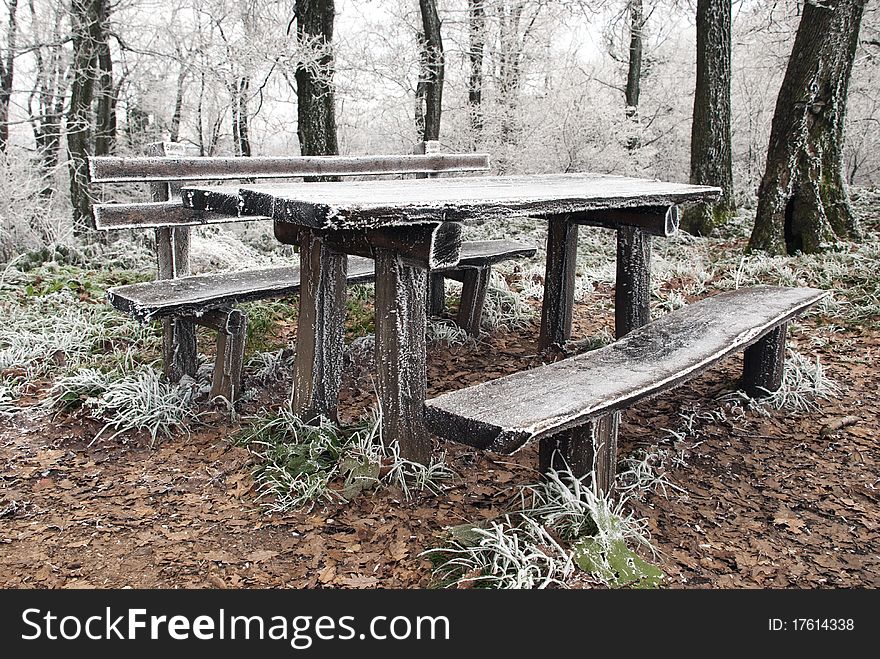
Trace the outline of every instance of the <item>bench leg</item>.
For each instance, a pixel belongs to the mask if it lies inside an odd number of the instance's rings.
[[[468,268],[461,271],[463,285],[460,304],[456,322],[462,328],[472,337],[479,337],[480,331],[482,314],[491,271],[489,267]]]
[[[443,273],[439,272],[429,272],[428,277],[427,308],[427,315],[431,317],[436,317],[441,315],[445,308],[445,277]]]
[[[225,313],[225,322],[218,327],[218,332],[215,363],[210,398],[222,397],[231,402],[235,402],[241,392],[241,383],[247,327],[247,316],[239,310],[231,310]]]
[[[770,332],[745,350],[742,384],[743,390],[750,396],[754,398],[763,397],[778,390],[782,384],[783,378],[787,328],[786,322]]]
[[[650,272],[651,236],[640,229],[629,226],[620,226],[617,231],[617,267],[615,297],[615,333],[617,338],[621,338],[629,332],[650,322]]]
[[[425,306],[427,279],[427,271],[404,262],[400,255],[389,249],[380,248],[375,250],[376,279],[375,285],[376,341],[376,359],[378,370],[378,393],[382,416],[383,440],[387,445],[397,441],[403,458],[427,465],[431,455],[431,442],[424,424],[424,402],[426,394],[426,325]]]
[[[539,455],[539,465],[541,472],[545,473],[551,469],[558,470],[569,469],[574,476],[579,478],[591,472],[597,489],[607,494],[612,492],[616,475],[618,433],[620,416],[620,412],[612,412],[578,427],[540,440]]]
[[[553,217],[548,222],[547,253],[539,349],[543,350],[553,345],[562,346],[571,337],[572,311],[574,296],[578,226],[564,217]]]
[[[162,320],[163,332],[163,369],[165,377],[172,382],[177,382],[185,375],[195,377],[198,368],[197,353],[197,344],[195,326],[192,321],[179,317],[170,317]]]
[[[305,229],[299,235],[300,247],[301,279],[292,398],[292,411],[308,422],[322,415],[335,421],[337,417],[338,395],[341,384],[344,338],[347,262],[347,256],[329,249],[317,234]]]

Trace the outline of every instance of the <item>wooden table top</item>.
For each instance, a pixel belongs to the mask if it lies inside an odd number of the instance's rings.
[[[362,229],[419,223],[499,218],[514,215],[541,217],[598,210],[675,205],[684,202],[713,200],[721,194],[720,188],[607,175],[585,173],[416,179],[350,181],[318,183],[261,184],[229,186],[186,186],[183,190],[184,205],[199,210],[215,210],[250,215],[263,215],[282,222],[290,222],[319,229]]]

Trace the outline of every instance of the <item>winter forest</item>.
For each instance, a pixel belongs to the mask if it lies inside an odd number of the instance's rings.
[[[842,588],[880,585],[877,494],[880,310],[880,1],[864,0],[5,0],[0,22],[0,393],[0,513],[10,524],[0,551],[0,587],[173,587],[593,587]],[[323,338],[322,294],[310,312],[295,288],[242,295],[189,316],[122,306],[116,289],[154,281],[305,265],[306,233],[288,241],[273,223],[192,221],[185,227],[109,219],[146,201],[181,205],[177,182],[97,177],[89,159],[159,157],[413,156],[427,154],[489,154],[487,176],[588,173],[721,188],[714,199],[679,205],[675,230],[647,237],[645,322],[686,311],[702,299],[762,284],[831,292],[802,316],[790,313],[778,346],[778,390],[757,394],[739,381],[741,362],[729,357],[680,387],[612,413],[617,460],[604,490],[544,458],[545,437],[508,456],[436,439],[420,460],[382,436],[383,358],[383,293],[376,250],[343,252],[377,258],[376,279],[343,280],[337,342],[318,345],[339,371],[302,394],[303,320],[316,346]],[[575,227],[563,288],[572,300],[565,342],[544,342],[553,257],[551,224],[516,215],[463,222],[463,241],[516,241],[530,248],[491,262],[478,278],[427,275],[427,319],[414,315],[425,364],[416,404],[445,393],[608,347],[623,337],[619,323],[623,234],[589,221]],[[297,398],[327,388],[338,387],[339,415],[303,417]]]

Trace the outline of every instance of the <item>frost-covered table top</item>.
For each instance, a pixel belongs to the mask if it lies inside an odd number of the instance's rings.
[[[508,216],[512,214],[540,217],[599,210],[671,205],[691,201],[711,200],[720,195],[720,188],[598,174],[546,174],[536,175],[357,181],[226,186],[186,186],[183,191],[184,205],[200,210],[238,211],[241,215],[264,215],[278,221],[325,229],[363,229],[375,227]]]

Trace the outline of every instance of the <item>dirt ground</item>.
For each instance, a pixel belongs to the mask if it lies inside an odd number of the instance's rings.
[[[535,481],[536,450],[533,446],[514,456],[492,455],[449,443],[442,446],[459,478],[442,496],[423,495],[408,503],[393,492],[364,493],[353,501],[284,514],[265,514],[252,484],[249,453],[226,440],[242,424],[219,413],[208,414],[190,435],[166,439],[150,449],[149,438],[128,436],[90,444],[101,424],[78,415],[50,417],[34,408],[0,423],[0,587],[95,587],[288,587],[409,588],[430,586],[430,563],[419,553],[442,542],[444,527],[494,517],[517,507],[518,486]],[[657,447],[679,457],[665,465],[665,476],[675,487],[653,492],[634,504],[637,515],[646,518],[668,588],[880,587],[878,407],[880,331],[828,331],[811,318],[792,338],[804,355],[819,354],[830,375],[842,385],[842,395],[809,412],[774,411],[768,416],[736,409],[716,398],[736,384],[741,361],[733,356],[699,378],[626,412],[621,432],[621,459]],[[429,396],[533,366],[554,356],[537,354],[537,320],[528,330],[484,336],[478,345],[429,347]],[[341,399],[341,407],[350,418],[370,404],[374,386],[369,363],[347,366]],[[611,325],[611,311],[594,303],[576,305],[574,337],[588,336]],[[241,417],[283,402],[290,380],[275,384],[241,409]],[[684,439],[677,440],[663,429],[682,429],[681,416],[695,411]],[[859,418],[853,425],[829,433],[828,424],[847,415]],[[812,336],[832,337],[825,345],[813,346]]]

